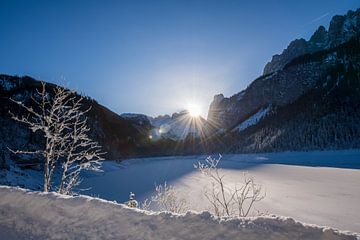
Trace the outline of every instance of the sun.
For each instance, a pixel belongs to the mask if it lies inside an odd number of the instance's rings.
[[[188,110],[191,117],[196,118],[200,116],[201,114],[201,110],[199,105],[194,103],[190,104],[188,104],[187,110]]]

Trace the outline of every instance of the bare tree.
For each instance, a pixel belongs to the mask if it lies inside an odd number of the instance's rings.
[[[80,99],[71,101],[71,106],[68,110],[70,114],[69,122],[65,123],[69,125],[69,131],[65,134],[64,139],[66,143],[63,149],[64,160],[62,164],[62,174],[60,186],[58,192],[62,194],[71,194],[71,190],[81,182],[79,175],[82,170],[100,171],[102,156],[104,154],[97,142],[93,141],[88,135],[90,128],[87,127],[87,118],[84,114],[91,109],[84,111],[81,110],[82,104],[82,96]]]
[[[44,158],[44,192],[49,192],[52,188],[52,180],[54,171],[59,162],[62,161],[62,177],[59,189],[59,193],[69,194],[71,190],[79,181],[79,174],[82,169],[98,170],[102,159],[99,145],[90,139],[87,134],[89,130],[86,125],[87,119],[84,114],[90,110],[81,111],[83,97],[76,97],[74,92],[58,86],[53,88],[53,97],[46,90],[46,84],[42,82],[42,87],[41,91],[36,90],[37,94],[31,97],[36,107],[27,106],[23,103],[18,101],[11,100],[27,111],[27,116],[19,117],[10,112],[13,119],[25,124],[34,132],[41,131],[45,140],[45,145],[44,149],[35,151],[26,151],[18,150],[12,152],[24,154],[38,154]]]
[[[211,185],[210,190],[206,189],[204,193],[205,196],[213,208],[213,213],[219,217],[224,216],[237,216],[244,217],[248,216],[255,203],[262,200],[265,196],[265,192],[262,189],[261,185],[255,184],[254,179],[247,176],[244,172],[244,184],[240,187],[236,186],[233,188],[229,188],[226,184],[224,180],[225,175],[220,173],[218,165],[222,157],[221,154],[218,159],[213,158],[209,156],[206,158],[205,163],[199,162],[193,166],[211,179]]]
[[[162,211],[168,211],[178,213],[183,213],[187,211],[189,209],[188,204],[185,198],[181,198],[178,193],[172,185],[167,185],[166,181],[163,185],[156,185],[155,190],[156,191],[155,195],[151,197],[151,202],[156,204],[159,210]]]

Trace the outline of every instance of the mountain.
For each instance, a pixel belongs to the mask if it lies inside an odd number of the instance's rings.
[[[120,115],[123,118],[131,122],[134,127],[140,132],[141,132],[145,135],[147,135],[151,132],[154,127],[151,123],[148,116],[147,116],[143,114],[128,113],[124,113]]]
[[[152,125],[158,128],[158,136],[175,140],[183,140],[188,137],[199,138],[204,135],[207,134],[209,125],[208,125],[206,120],[200,116],[195,118],[191,116],[188,111],[184,110],[176,113],[173,113],[172,116],[166,115],[160,116],[153,118],[149,118]]]
[[[187,138],[199,138],[203,136],[208,134],[210,126],[205,119],[200,116],[198,117],[192,117],[186,109],[182,111],[173,113],[172,115],[160,115],[156,117],[153,117],[142,114],[134,113],[124,113],[120,115],[122,117],[128,120],[132,121],[133,125],[138,128],[139,131],[145,131],[146,135],[147,133],[152,140],[152,141],[156,141],[160,139],[170,139],[174,141],[181,141]]]
[[[91,107],[91,109],[87,114],[90,131],[89,135],[95,140],[99,142],[106,154],[105,159],[119,159],[135,157],[154,156],[177,155],[196,153],[197,149],[193,147],[195,141],[202,135],[206,128],[206,120],[202,118],[193,119],[187,112],[174,113],[171,117],[162,117],[152,118],[142,114],[125,113],[120,115],[115,113],[88,97],[84,97],[83,102],[84,109]],[[37,169],[41,168],[40,160],[29,156],[12,154],[9,149],[32,150],[44,148],[44,139],[40,133],[33,133],[24,125],[12,119],[9,111],[17,115],[23,115],[27,113],[22,108],[10,100],[10,98],[19,101],[24,102],[27,106],[36,107],[31,98],[41,87],[41,82],[30,77],[26,76],[22,77],[5,75],[0,75],[0,169],[9,168],[14,163],[18,166],[29,168]],[[51,95],[56,85],[50,83],[46,83],[47,90]],[[74,97],[80,97],[78,93],[74,93]]]
[[[360,148],[360,79],[360,45],[359,41],[360,23],[360,9],[341,16],[333,16],[328,30],[320,26],[309,40],[299,39],[292,42],[281,54],[273,56],[272,60],[266,64],[263,75],[254,80],[247,88],[230,97],[225,97],[221,94],[216,95],[210,105],[207,119],[191,117],[189,113],[185,111],[153,118],[142,114],[125,113],[120,116],[88,97],[84,98],[84,107],[92,107],[88,115],[91,137],[100,143],[107,153],[106,159],[117,159],[133,157],[218,152],[246,152],[354,148]],[[44,143],[41,135],[30,132],[27,127],[12,120],[8,112],[10,110],[16,114],[24,114],[23,110],[8,99],[11,98],[31,104],[31,97],[41,85],[39,81],[29,77],[23,77],[0,75],[0,168],[6,167],[6,161],[10,159],[21,164],[34,164],[39,160],[12,155],[8,149],[36,149],[42,147]],[[49,91],[56,85],[47,83]]]
[[[220,94],[215,96],[210,106],[208,116],[208,122],[214,123],[223,134],[221,140],[221,146],[214,147],[212,151],[248,152],[267,151],[300,150],[335,148],[360,148],[360,107],[360,46],[359,42],[360,22],[360,9],[353,11],[349,11],[345,16],[333,16],[328,31],[323,26],[319,28],[308,41],[301,39],[291,42],[282,54],[273,56],[272,61],[266,64],[263,75],[256,79],[244,90],[228,98]]]
[[[360,9],[354,11],[349,11],[346,15],[342,16],[338,15],[333,17],[327,30],[322,26],[319,27],[308,41],[304,39],[297,39],[291,42],[287,48],[279,55],[274,55],[269,63],[267,63],[264,69],[263,73],[264,75],[272,73],[282,69],[287,63],[293,59],[302,55],[316,52],[321,50],[333,48],[337,46],[350,40],[353,36],[359,32],[360,20]]]
[[[85,97],[83,101],[84,108],[92,107],[87,114],[88,120],[88,124],[91,130],[90,135],[93,139],[99,142],[106,154],[106,159],[117,159],[147,155],[163,155],[162,149],[157,148],[151,149],[153,145],[148,138],[148,134],[152,127],[147,117],[141,124],[137,119],[133,119],[126,116],[122,117],[96,102],[95,100]],[[42,83],[28,76],[23,77],[0,75],[0,168],[5,166],[5,161],[11,159],[21,163],[36,163],[37,159],[27,159],[22,156],[11,154],[8,148],[15,149],[37,149],[42,147],[44,143],[41,135],[32,133],[26,126],[17,122],[11,118],[9,111],[21,115],[26,113],[18,105],[9,100],[11,98],[15,100],[24,102],[30,106],[35,106],[30,97],[36,93],[36,89],[40,89]],[[55,85],[50,83],[46,83],[47,91],[51,93]],[[81,96],[75,93],[76,98]]]

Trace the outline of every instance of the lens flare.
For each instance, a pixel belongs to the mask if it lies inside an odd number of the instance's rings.
[[[194,103],[192,103],[188,105],[187,108],[188,111],[191,116],[191,117],[196,118],[200,116],[201,114],[201,110],[200,106]]]

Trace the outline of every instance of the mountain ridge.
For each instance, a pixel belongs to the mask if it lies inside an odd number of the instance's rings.
[[[310,53],[335,47],[349,40],[356,34],[359,32],[360,22],[360,8],[354,11],[349,10],[346,15],[336,15],[331,19],[330,24],[328,30],[323,26],[319,26],[317,30],[313,34],[308,41],[302,38],[293,40],[288,46],[281,54],[277,54],[273,56],[271,61],[266,64],[263,71],[263,75],[264,75],[280,70],[284,67],[286,63],[299,56]]]
[[[221,147],[214,147],[215,151],[248,152],[297,150],[308,149],[343,148],[360,147],[356,139],[360,137],[356,122],[358,118],[357,104],[360,85],[360,52],[359,41],[360,19],[360,9],[353,11],[349,11],[346,15],[333,17],[327,32],[321,25],[309,40],[299,39],[291,42],[281,55],[277,55],[269,66],[269,62],[264,69],[264,74],[256,79],[244,90],[228,98],[221,94],[215,95],[214,99],[209,108],[208,121],[214,122],[223,133],[220,143],[224,141]],[[294,127],[289,130],[291,124],[297,121],[299,129],[305,126],[304,120],[312,119],[313,115],[318,117],[315,122],[320,121],[322,116],[318,116],[317,111],[326,111],[320,107],[302,119],[302,111],[306,112],[299,102],[304,101],[304,97],[315,91],[317,95],[311,97],[312,102],[308,101],[307,109],[312,105],[320,106],[322,101],[332,105],[332,109],[327,109],[325,114],[334,115],[337,120],[341,119],[334,109],[344,109],[343,113],[349,115],[349,121],[343,127],[350,139],[342,139],[340,144],[330,137],[329,143],[320,143],[324,137],[317,135],[316,129],[308,133],[310,138],[319,137],[321,141],[307,146],[305,142],[292,141],[288,139],[280,140],[287,131],[294,133],[293,138],[302,138],[301,132],[294,131]],[[270,108],[269,113],[261,118],[257,123],[244,128],[239,127],[265,108]],[[278,133],[271,130],[263,124],[270,118],[283,123],[283,127],[277,126]],[[284,122],[280,117],[279,110],[292,113],[292,118],[288,118],[288,122]],[[342,102],[328,97],[329,92],[336,92],[336,96],[345,99],[351,99],[352,101]],[[328,135],[332,130],[335,135],[341,135],[341,129],[324,130]],[[319,46],[317,51],[309,51],[308,44]],[[335,121],[328,120],[327,125],[340,125]],[[292,142],[292,145],[281,144],[281,141]],[[294,51],[299,47],[305,51]],[[275,144],[269,144],[270,138]],[[236,128],[242,131],[232,131]],[[289,106],[296,108],[291,110]],[[330,85],[332,89],[327,89]],[[301,118],[303,122],[299,122]]]

